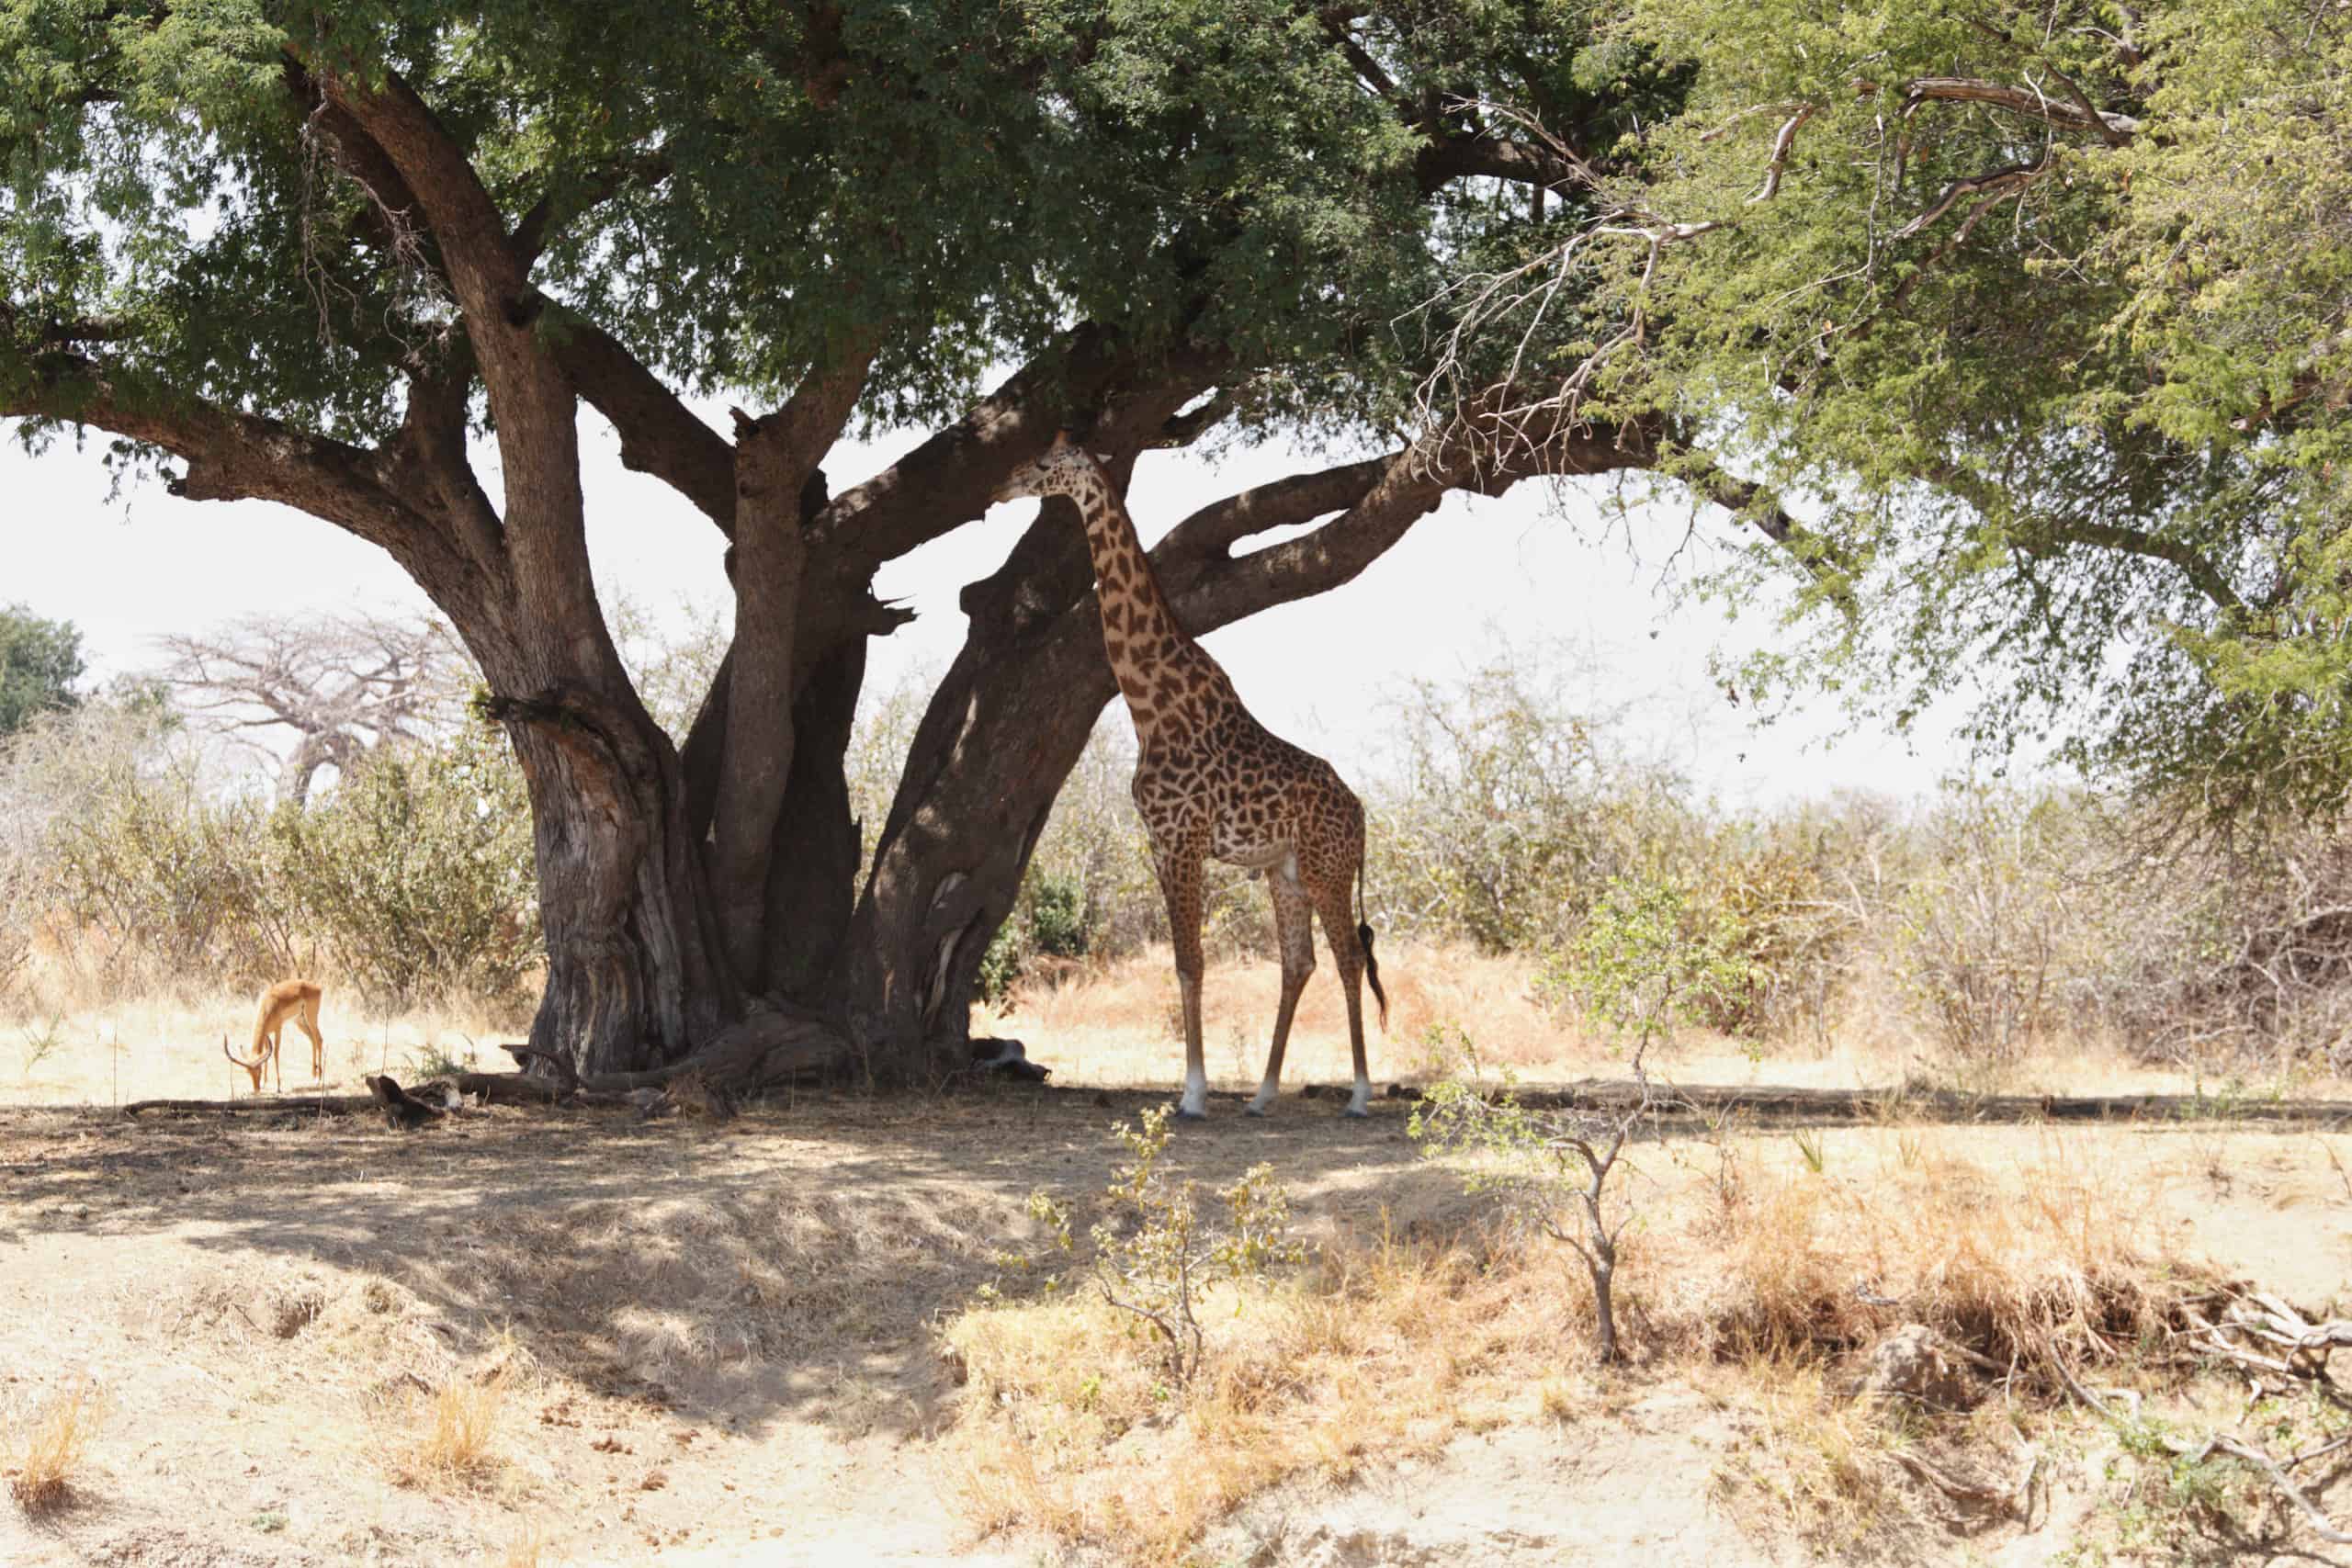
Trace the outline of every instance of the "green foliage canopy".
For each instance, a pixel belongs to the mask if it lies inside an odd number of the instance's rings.
[[[1586,171],[1600,217],[1516,259],[1590,281],[1593,319],[1633,331],[1577,389],[1592,412],[1657,412],[1814,520],[1817,580],[1798,607],[1851,602],[1854,619],[1820,616],[1749,673],[1764,682],[1828,688],[1899,724],[1953,690],[1973,693],[1976,738],[1993,753],[2047,738],[2070,760],[2224,816],[2271,805],[2326,812],[2352,797],[2352,581],[2341,524],[2351,386],[2352,16],[2297,0],[1969,6],[1804,0],[1631,0],[1602,37],[1683,73],[1688,94],[1676,114],[1620,144],[1616,166]],[[1757,555],[1716,581],[1736,591],[1778,562]]]
[[[630,0],[593,6],[355,5],[6,0],[0,31],[0,395],[60,374],[62,351],[100,342],[119,394],[202,399],[351,441],[381,439],[398,422],[402,374],[462,348],[436,238],[379,187],[336,175],[333,126],[312,108],[319,73],[401,74],[458,143],[536,259],[551,335],[590,322],[682,390],[784,393],[850,329],[883,336],[865,412],[885,424],[959,413],[989,363],[1033,355],[1074,320],[1094,321],[1134,343],[1211,342],[1254,367],[1261,417],[1368,416],[1400,406],[1399,355],[1385,324],[1430,294],[1440,255],[1521,214],[1479,196],[1431,203],[1418,164],[1430,132],[1369,91],[1320,12],[1267,0],[1055,0],[687,7]],[[1463,127],[1455,98],[1529,97],[1586,122],[1632,111],[1576,88],[1556,60],[1584,24],[1567,0],[1474,0],[1424,17],[1413,7],[1356,19],[1363,60],[1441,127]]]

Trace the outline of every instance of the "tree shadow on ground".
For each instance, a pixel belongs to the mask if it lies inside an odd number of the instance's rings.
[[[599,1394],[718,1423],[748,1436],[780,1419],[911,1436],[938,1429],[954,1380],[935,1349],[934,1325],[1005,1271],[1004,1253],[1037,1244],[1025,1200],[1041,1187],[1079,1208],[1081,1227],[1124,1154],[1110,1129],[1168,1096],[1005,1086],[940,1096],[817,1096],[756,1108],[731,1121],[639,1122],[611,1112],[499,1110],[406,1135],[363,1118],[121,1118],[107,1112],[0,1114],[0,1247],[39,1260],[45,1235],[158,1239],[241,1266],[260,1258],[256,1291],[308,1267],[398,1284],[455,1349],[481,1353],[507,1335],[538,1364]],[[1207,1122],[1182,1124],[1162,1165],[1171,1178],[1219,1188],[1261,1160],[1272,1163],[1307,1234],[1381,1227],[1388,1215],[1463,1213],[1458,1179],[1422,1160],[1407,1132],[1409,1106],[1386,1101],[1368,1122],[1341,1119],[1336,1096],[1286,1100],[1262,1121],[1220,1096]],[[159,1288],[175,1264],[156,1256]]]

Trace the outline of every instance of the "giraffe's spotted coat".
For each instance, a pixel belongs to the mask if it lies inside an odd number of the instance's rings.
[[[1153,845],[1156,868],[1168,908],[1185,1021],[1187,1071],[1181,1112],[1198,1116],[1205,1108],[1205,1073],[1200,1011],[1203,869],[1207,856],[1262,872],[1269,885],[1281,951],[1283,984],[1263,1082],[1250,1109],[1261,1113],[1274,1098],[1297,998],[1315,965],[1311,918],[1320,919],[1343,986],[1356,1077],[1349,1114],[1365,1114],[1370,1089],[1360,993],[1370,958],[1359,936],[1351,900],[1365,852],[1362,804],[1328,763],[1272,734],[1246,710],[1225,670],[1179,626],[1159,586],[1115,485],[1096,458],[1059,437],[1046,456],[1007,481],[997,497],[1066,495],[1084,518],[1095,573],[1105,652],[1136,728],[1139,750],[1132,793]]]

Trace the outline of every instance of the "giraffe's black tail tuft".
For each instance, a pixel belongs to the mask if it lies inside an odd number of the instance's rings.
[[[1380,1023],[1385,1032],[1388,1021],[1388,1006],[1379,976],[1379,967],[1374,953],[1374,931],[1362,917],[1367,912],[1364,908],[1364,865],[1360,860],[1358,880],[1358,899],[1360,921],[1357,931],[1365,968],[1365,975],[1378,1006]]]

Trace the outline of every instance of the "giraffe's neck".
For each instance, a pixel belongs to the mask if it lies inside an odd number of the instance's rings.
[[[1147,739],[1168,725],[1200,719],[1202,705],[1218,689],[1230,689],[1220,668],[1181,626],[1163,595],[1126,509],[1103,475],[1075,497],[1083,516],[1095,574],[1106,655],[1140,738]]]

